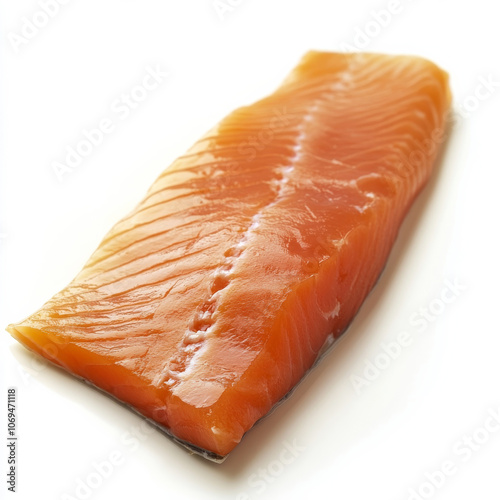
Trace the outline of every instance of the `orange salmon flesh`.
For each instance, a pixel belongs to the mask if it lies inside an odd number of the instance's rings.
[[[38,311],[18,324],[10,325],[7,330],[23,345],[127,404],[165,429],[171,436],[209,458],[221,460],[239,443],[245,433],[295,386],[316,361],[321,351],[344,332],[382,271],[405,214],[429,178],[444,132],[451,99],[446,72],[420,57],[309,52],[274,94],[230,114],[160,175],[136,208],[112,228],[77,276]]]

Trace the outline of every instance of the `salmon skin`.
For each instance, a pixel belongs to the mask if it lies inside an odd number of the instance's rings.
[[[136,208],[112,228],[75,279],[29,318],[7,329],[22,344],[122,401],[207,458],[222,459],[238,444],[245,433],[295,386],[316,361],[324,346],[332,343],[346,329],[381,273],[405,214],[428,179],[442,138],[451,97],[446,73],[428,61],[419,57],[309,52],[273,95],[233,112],[160,175]]]

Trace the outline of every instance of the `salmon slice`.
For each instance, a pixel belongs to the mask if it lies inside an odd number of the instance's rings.
[[[171,436],[213,459],[225,457],[240,441],[244,434],[297,384],[325,348],[345,331],[381,272],[407,210],[428,179],[442,138],[450,100],[447,74],[432,63],[419,57],[309,52],[273,95],[233,112],[160,175],[138,206],[112,228],[76,278],[29,318],[7,329],[22,344],[127,404],[165,429]]]

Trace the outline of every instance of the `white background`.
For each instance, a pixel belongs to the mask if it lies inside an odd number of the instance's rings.
[[[402,0],[390,19],[374,15],[389,6],[389,1],[287,1],[245,0],[219,14],[210,0],[173,1],[157,0],[71,0],[26,43],[18,44],[26,18],[32,19],[41,8],[34,0],[4,0],[1,4],[1,174],[0,185],[1,325],[20,321],[70,281],[112,224],[136,204],[161,170],[232,109],[272,92],[307,49],[339,50],[356,41],[370,51],[419,54],[433,60],[450,72],[455,108],[470,109],[450,137],[434,177],[409,214],[383,276],[352,325],[349,332],[278,410],[252,430],[222,466],[194,457],[148,426],[131,438],[143,421],[136,415],[95,390],[40,361],[5,334],[1,335],[2,377],[0,438],[6,434],[6,386],[18,388],[18,500],[137,498],[220,499],[275,498],[409,499],[413,488],[423,498],[453,499],[499,498],[500,432],[482,430],[490,412],[500,411],[498,217],[500,87],[480,88],[481,102],[474,96],[482,80],[500,82],[500,32],[492,1]],[[75,146],[103,117],[112,119],[116,128],[60,183],[51,166],[63,160],[67,146]],[[110,106],[142,80],[147,66],[159,66],[170,74],[125,120]],[[413,342],[357,392],[353,382],[371,362],[383,362],[381,343],[389,343],[406,330]],[[107,478],[98,477],[93,464],[111,457],[122,456]],[[448,305],[438,302],[448,279],[463,287]],[[443,484],[438,488],[424,484],[446,461],[453,463],[453,475],[434,474]],[[421,308],[430,308],[439,313],[417,324]],[[5,444],[1,443],[1,478],[6,470]],[[285,443],[300,449],[295,456],[284,453]],[[10,496],[2,479],[0,493]],[[482,442],[466,444],[467,435]],[[91,481],[90,491],[77,485]],[[369,38],[359,34],[368,28]]]

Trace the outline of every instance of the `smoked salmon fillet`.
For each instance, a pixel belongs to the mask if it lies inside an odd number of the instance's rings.
[[[29,318],[7,329],[20,343],[127,404],[165,429],[171,436],[209,458],[222,459],[241,441],[243,435],[296,385],[328,346],[344,332],[380,275],[407,210],[428,179],[443,135],[451,99],[447,74],[426,59],[409,56],[308,52],[276,92],[252,105],[235,110],[160,175],[136,208],[112,228],[75,279]]]

